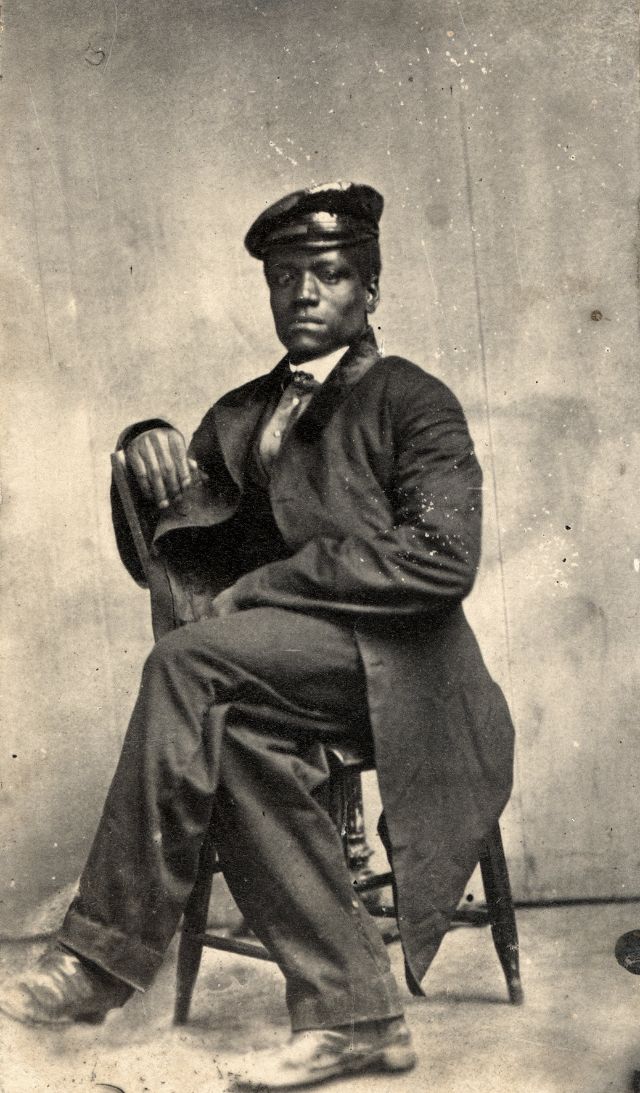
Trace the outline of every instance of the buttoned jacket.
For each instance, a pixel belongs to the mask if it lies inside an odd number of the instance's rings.
[[[186,531],[207,534],[209,557],[180,609],[180,582],[162,568],[156,598],[156,634],[167,628],[166,603],[175,614],[170,625],[206,615],[213,596],[233,580],[233,600],[239,609],[263,605],[328,614],[352,625],[365,670],[376,765],[398,891],[399,924],[407,960],[419,981],[431,961],[477,860],[480,842],[490,831],[509,797],[512,774],[513,727],[501,690],[490,677],[461,605],[474,582],[480,555],[482,478],[462,409],[450,389],[407,359],[380,354],[369,329],[328,377],[285,438],[270,476],[269,495],[273,517],[289,554],[238,576],[229,572],[231,560],[215,548],[238,513],[247,485],[248,454],[267,411],[277,398],[288,366],[285,359],[271,372],[225,395],[209,410],[191,441],[191,452],[209,479],[159,518],[147,511],[155,559]],[[139,583],[145,582],[116,499],[113,518],[123,560]]]

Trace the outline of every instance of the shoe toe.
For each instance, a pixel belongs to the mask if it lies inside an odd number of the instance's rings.
[[[244,1090],[271,1090],[306,1087],[331,1079],[368,1070],[395,1071],[406,1071],[415,1065],[416,1057],[411,1045],[410,1035],[405,1027],[402,1033],[386,1040],[382,1038],[358,1041],[348,1034],[332,1030],[312,1030],[295,1034],[283,1047],[272,1051],[258,1053],[234,1073],[236,1088]]]
[[[78,1022],[101,1023],[112,1006],[122,1004],[123,992],[127,991],[126,985],[109,987],[103,984],[86,969],[79,958],[68,952],[54,949],[41,957],[33,968],[6,984],[0,993],[0,1011],[18,1022],[33,1025],[62,1025]]]
[[[312,1084],[341,1071],[340,1060],[348,1045],[347,1038],[318,1029],[294,1034],[283,1047],[255,1053],[251,1058],[243,1060],[233,1073],[236,1088],[245,1090],[268,1089],[282,1089]]]
[[[41,1018],[40,1007],[27,990],[26,991],[19,983],[5,988],[0,999],[0,1012],[7,1017],[24,1024],[33,1025],[42,1023]]]

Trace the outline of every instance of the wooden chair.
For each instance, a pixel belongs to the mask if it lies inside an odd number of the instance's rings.
[[[360,894],[370,913],[377,917],[396,919],[395,884],[392,870],[374,875],[367,865],[372,852],[367,840],[364,822],[361,777],[363,772],[374,769],[373,757],[350,744],[325,746],[332,773],[327,787],[324,801],[341,835],[346,862],[351,872],[355,891]],[[184,911],[177,966],[177,991],[173,1022],[179,1025],[187,1022],[193,993],[204,948],[211,948],[265,961],[273,959],[264,946],[253,941],[218,935],[206,930],[214,875],[222,871],[211,840],[206,840],[201,852],[197,878]],[[452,923],[474,926],[490,925],[496,951],[506,979],[509,1002],[522,1005],[524,998],[519,969],[519,945],[508,871],[499,824],[481,844],[479,861],[487,907],[460,907]],[[143,571],[149,574],[149,543],[141,522],[122,452],[115,452],[112,457],[114,483]],[[422,991],[405,962],[405,974],[409,990],[415,995],[423,995]],[[160,586],[166,588],[175,607],[175,587],[168,567]],[[382,903],[376,895],[383,888],[391,888],[391,904]],[[158,638],[157,618],[167,619],[167,611],[154,606],[154,629]],[[388,944],[399,939],[397,927],[383,934]],[[196,594],[202,609],[201,591],[198,587]]]
[[[211,948],[265,961],[273,960],[265,947],[255,942],[217,935],[206,928],[213,878],[222,869],[217,862],[213,845],[208,841],[203,848],[197,880],[185,909],[177,961],[177,991],[174,1016],[175,1024],[186,1024],[204,948]],[[518,1005],[524,1001],[519,969],[519,948],[517,930],[508,872],[499,824],[482,844],[479,860],[487,907],[462,908],[454,915],[453,923],[474,926],[490,925],[496,951],[506,979],[509,1002]],[[346,861],[350,865],[349,840],[361,842],[364,832],[361,809],[361,773],[373,769],[372,761],[350,746],[326,748],[333,771],[329,787],[331,798],[330,810],[341,834]],[[393,898],[390,904],[368,904],[368,911],[376,917],[395,919],[395,887],[392,870],[354,881],[354,889],[362,896],[383,888],[391,888]],[[420,996],[424,993],[405,963],[405,976],[410,993]],[[399,932],[395,929],[382,935],[387,943],[399,940]]]

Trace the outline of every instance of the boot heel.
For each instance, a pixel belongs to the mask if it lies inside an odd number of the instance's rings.
[[[80,1015],[74,1020],[79,1023],[94,1025],[99,1025],[105,1022],[106,1016],[106,1012],[94,1012]]]
[[[390,1071],[403,1071],[408,1070],[414,1067],[417,1061],[417,1056],[410,1044],[400,1044],[387,1046],[382,1053],[381,1061],[383,1069]]]

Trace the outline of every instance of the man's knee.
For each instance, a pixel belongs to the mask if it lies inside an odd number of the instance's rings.
[[[162,636],[157,642],[147,658],[143,671],[143,681],[151,678],[204,685],[215,684],[226,689],[234,684],[240,672],[222,641],[216,640],[220,627],[216,619],[202,622],[187,624]]]
[[[143,673],[147,675],[158,673],[162,674],[178,672],[188,672],[198,654],[198,645],[190,631],[189,626],[183,626],[160,637],[149,654],[145,662]]]

